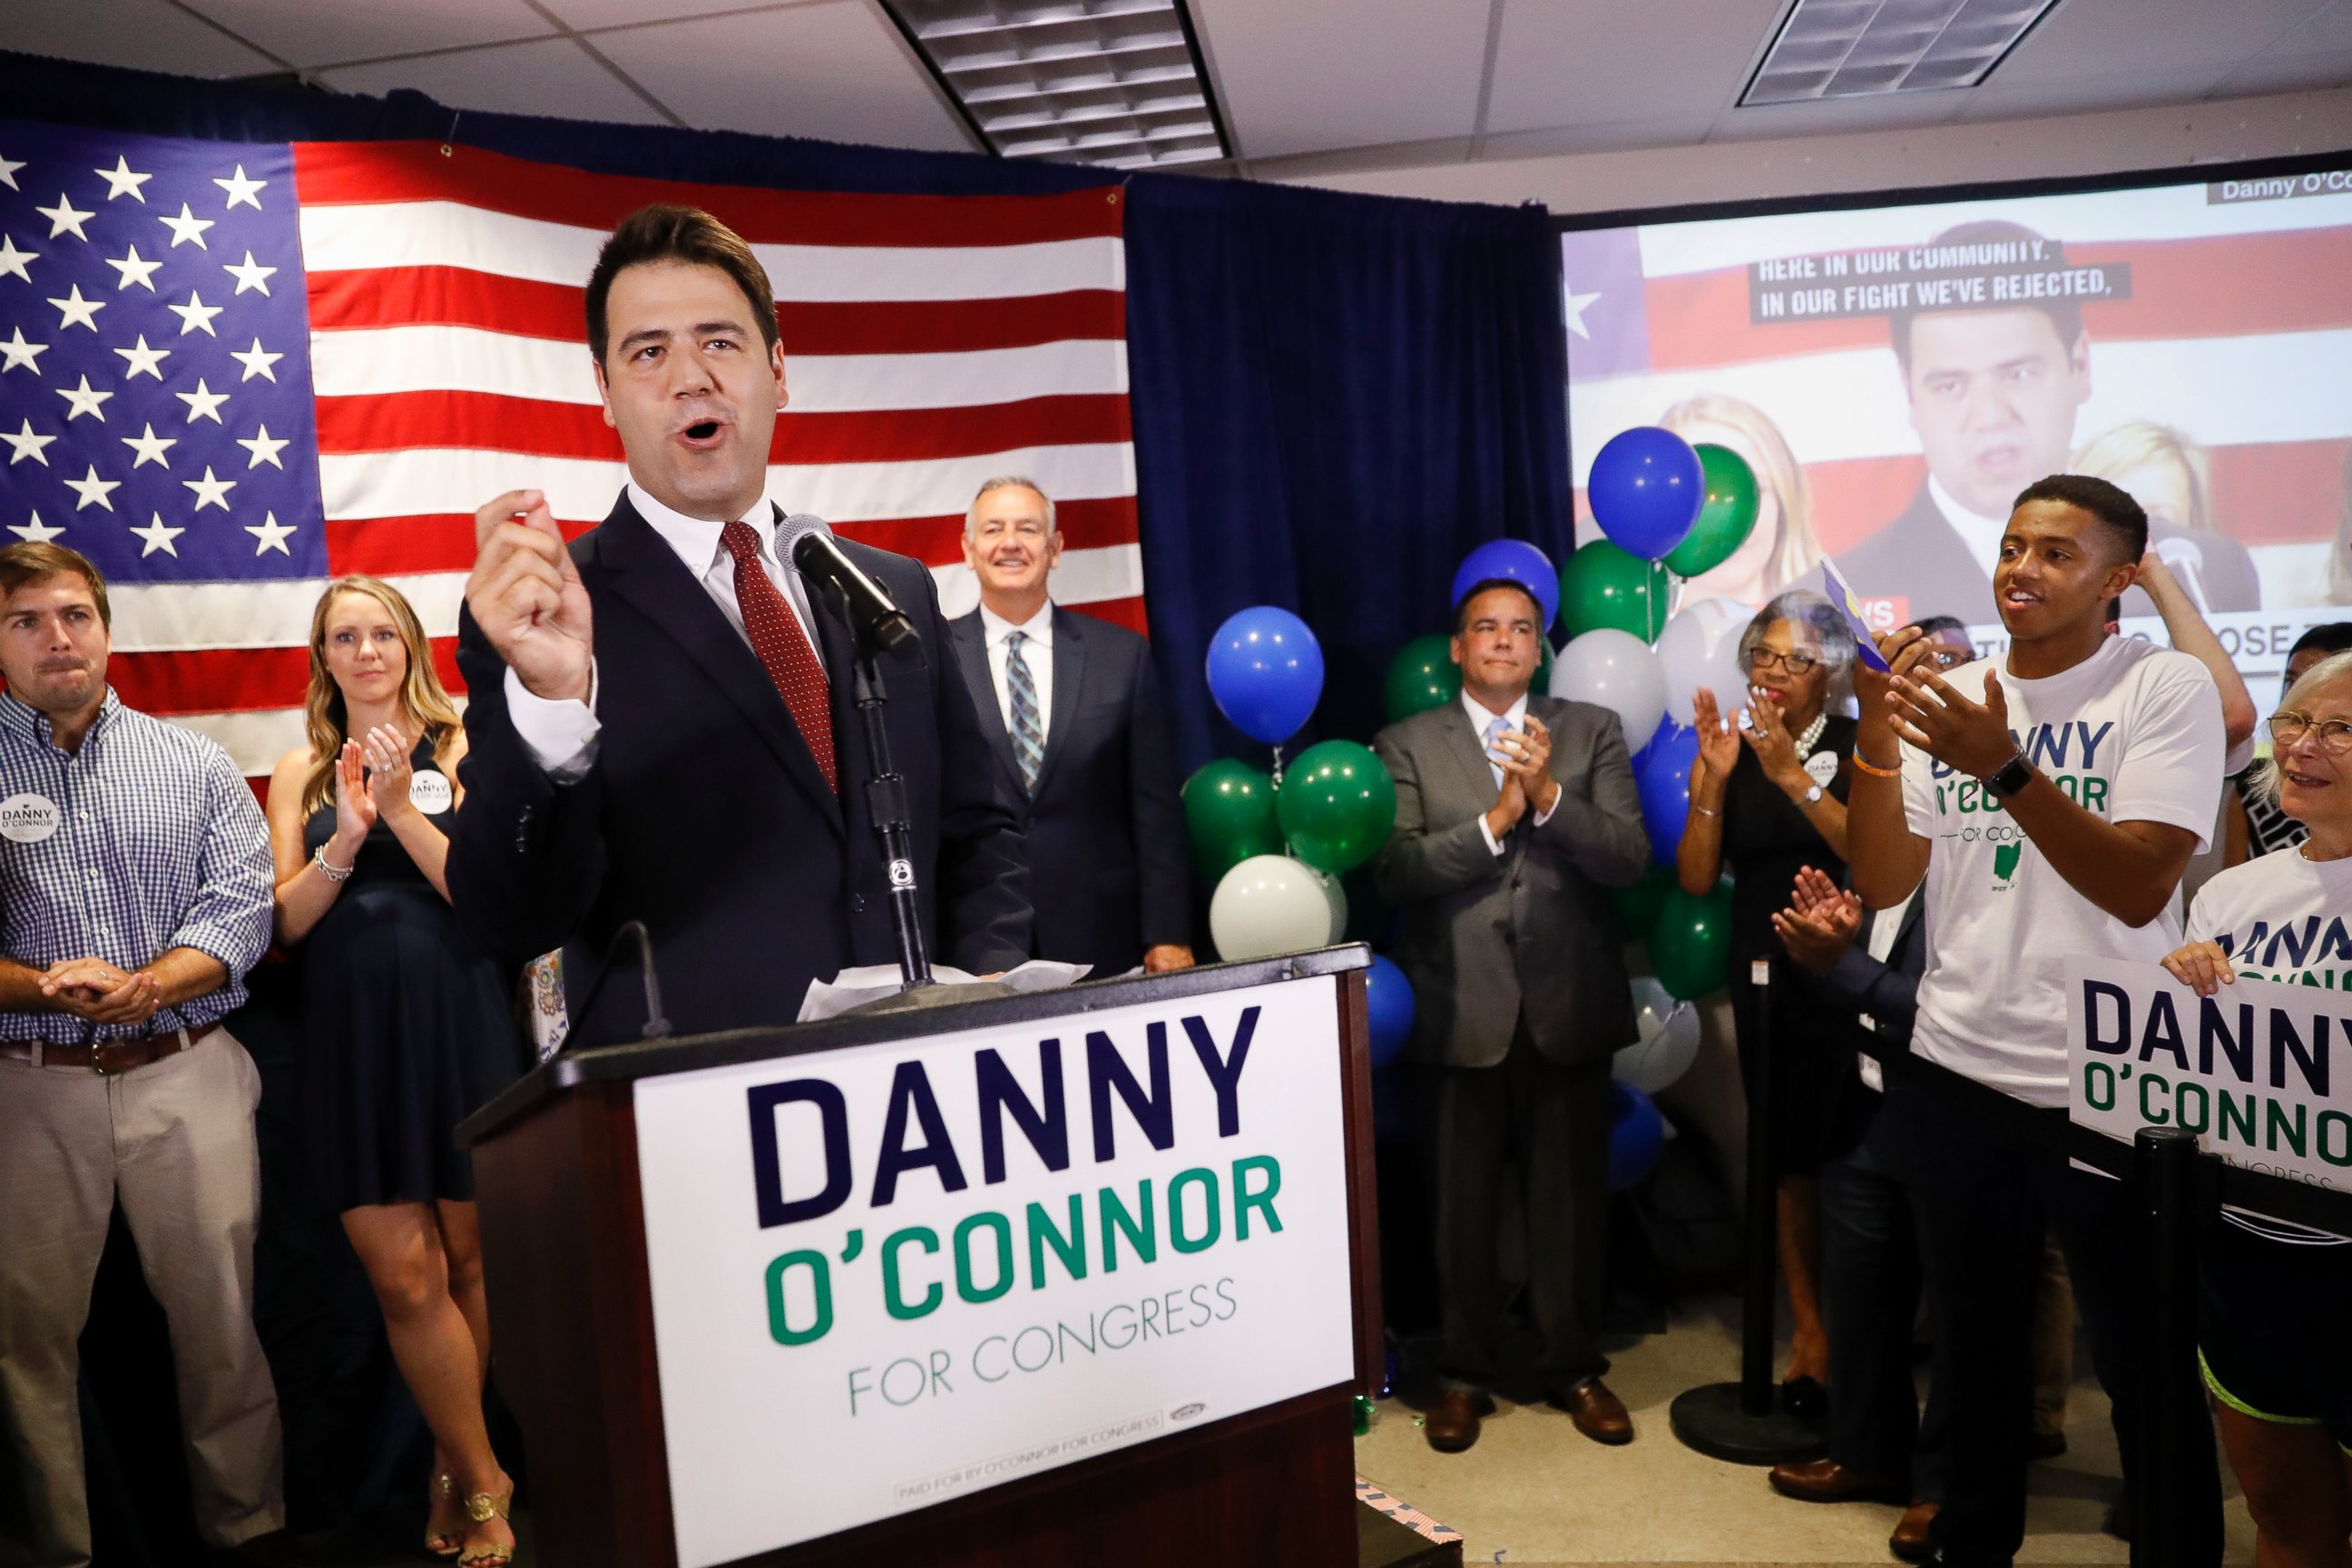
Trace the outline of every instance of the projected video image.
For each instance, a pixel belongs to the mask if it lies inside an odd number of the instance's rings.
[[[2352,521],[2346,472],[2352,447],[2352,174],[2327,174],[2122,191],[1663,224],[1564,233],[1572,439],[1580,491],[1590,458],[1618,430],[1651,423],[1734,448],[1756,469],[1765,499],[1756,529],[1738,553],[1685,586],[1683,598],[1723,597],[1755,605],[1831,555],[1881,625],[1953,614],[2000,646],[1989,575],[2014,495],[2035,479],[2065,468],[2108,478],[2134,494],[2151,516],[2153,545],[2250,675],[2275,673],[2294,637],[2310,623],[2351,617]],[[2135,589],[2124,604],[2125,629],[2160,635],[2148,600]]]

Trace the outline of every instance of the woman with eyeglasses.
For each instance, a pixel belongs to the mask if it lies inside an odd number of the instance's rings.
[[[2307,837],[2305,826],[2279,807],[2275,791],[2265,787],[2268,774],[2258,765],[2235,772],[2224,795],[2223,819],[2226,866],[2235,866],[2252,858],[2298,847]],[[2288,689],[2330,655],[2352,651],[2352,622],[2334,622],[2309,626],[2291,647],[2283,681]]]
[[[2336,1313],[2352,1291],[2352,1243],[2303,1227],[2226,1208],[2201,1257],[2203,1307],[2200,1352],[2224,1445],[2257,1528],[2256,1561],[2269,1568],[2345,1564],[2352,1531],[2352,1349]],[[2204,997],[2252,980],[2352,989],[2352,956],[2324,938],[2352,913],[2352,653],[2336,653],[2314,665],[2291,685],[2269,725],[2274,749],[2258,773],[2261,791],[2308,833],[2299,848],[2260,857],[2219,873],[2199,893],[2187,921],[2188,942],[2162,961],[2168,973]]]
[[[1769,994],[1749,982],[1751,962],[1787,957],[1772,918],[1788,905],[1801,868],[1814,866],[1841,884],[1845,880],[1846,806],[1856,722],[1832,710],[1832,698],[1843,696],[1855,642],[1841,613],[1818,595],[1793,590],[1773,598],[1751,621],[1740,638],[1739,658],[1749,682],[1736,726],[1710,689],[1696,690],[1694,715],[1700,750],[1690,777],[1690,812],[1676,859],[1679,883],[1695,897],[1712,889],[1727,865],[1733,875],[1729,994],[1750,1105],[1761,1103],[1776,1134],[1780,1265],[1791,1304],[1794,1332],[1784,1394],[1792,1409],[1820,1409],[1828,1369],[1828,1341],[1821,1312],[1818,1174],[1856,1090],[1854,1015],[1828,998],[1801,966],[1778,963],[1769,992],[1775,1081],[1758,1084],[1751,1054]]]

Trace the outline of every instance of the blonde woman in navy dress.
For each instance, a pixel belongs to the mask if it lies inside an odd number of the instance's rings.
[[[470,1568],[499,1568],[511,1561],[515,1541],[505,1519],[513,1488],[491,1450],[481,1405],[489,1338],[470,1164],[453,1141],[454,1126],[521,1070],[521,1049],[497,967],[465,945],[446,902],[446,826],[461,799],[455,771],[467,745],[458,714],[436,675],[418,617],[398,590],[373,577],[350,576],[330,584],[313,615],[306,718],[309,742],[280,759],[271,780],[268,811],[276,868],[278,937],[304,952],[306,1023],[302,1102],[312,1189],[340,1216],[383,1308],[394,1359],[436,1440],[426,1551]]]

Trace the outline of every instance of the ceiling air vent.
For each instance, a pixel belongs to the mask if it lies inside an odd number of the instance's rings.
[[[1979,84],[2059,0],[1796,0],[1738,101],[1742,107],[1971,87]]]

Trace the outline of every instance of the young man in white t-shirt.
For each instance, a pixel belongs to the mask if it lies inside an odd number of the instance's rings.
[[[1893,678],[1855,670],[1862,712],[1849,829],[1853,888],[1872,909],[1891,908],[1924,886],[1927,952],[1912,1050],[2064,1121],[2066,1044],[2061,967],[2073,953],[2156,963],[2179,943],[2179,879],[2215,819],[2225,752],[2220,698],[2209,673],[2187,654],[2105,635],[2104,605],[2133,583],[2146,546],[2146,514],[2127,494],[2103,480],[2060,474],[2028,487],[2013,510],[1994,573],[1996,605],[2012,641],[2007,656],[1937,675],[1921,661],[1916,632],[1882,638]],[[2045,1226],[2059,1237],[2112,1406],[2128,1483],[2138,1469],[2141,1352],[2134,1217],[2127,1190],[1932,1089],[1907,1082],[1891,1091],[1881,1114],[1896,1118],[1919,1216],[1923,1258],[1940,1333],[1938,1383],[1951,1391],[1946,1501],[1935,1532],[1946,1563],[2007,1565],[2022,1542],[2032,1305]],[[2221,1548],[2219,1483],[2200,1390],[2186,1374],[2173,1392],[2199,1447],[2188,1472],[2201,1492],[2185,1562],[2218,1563]]]

